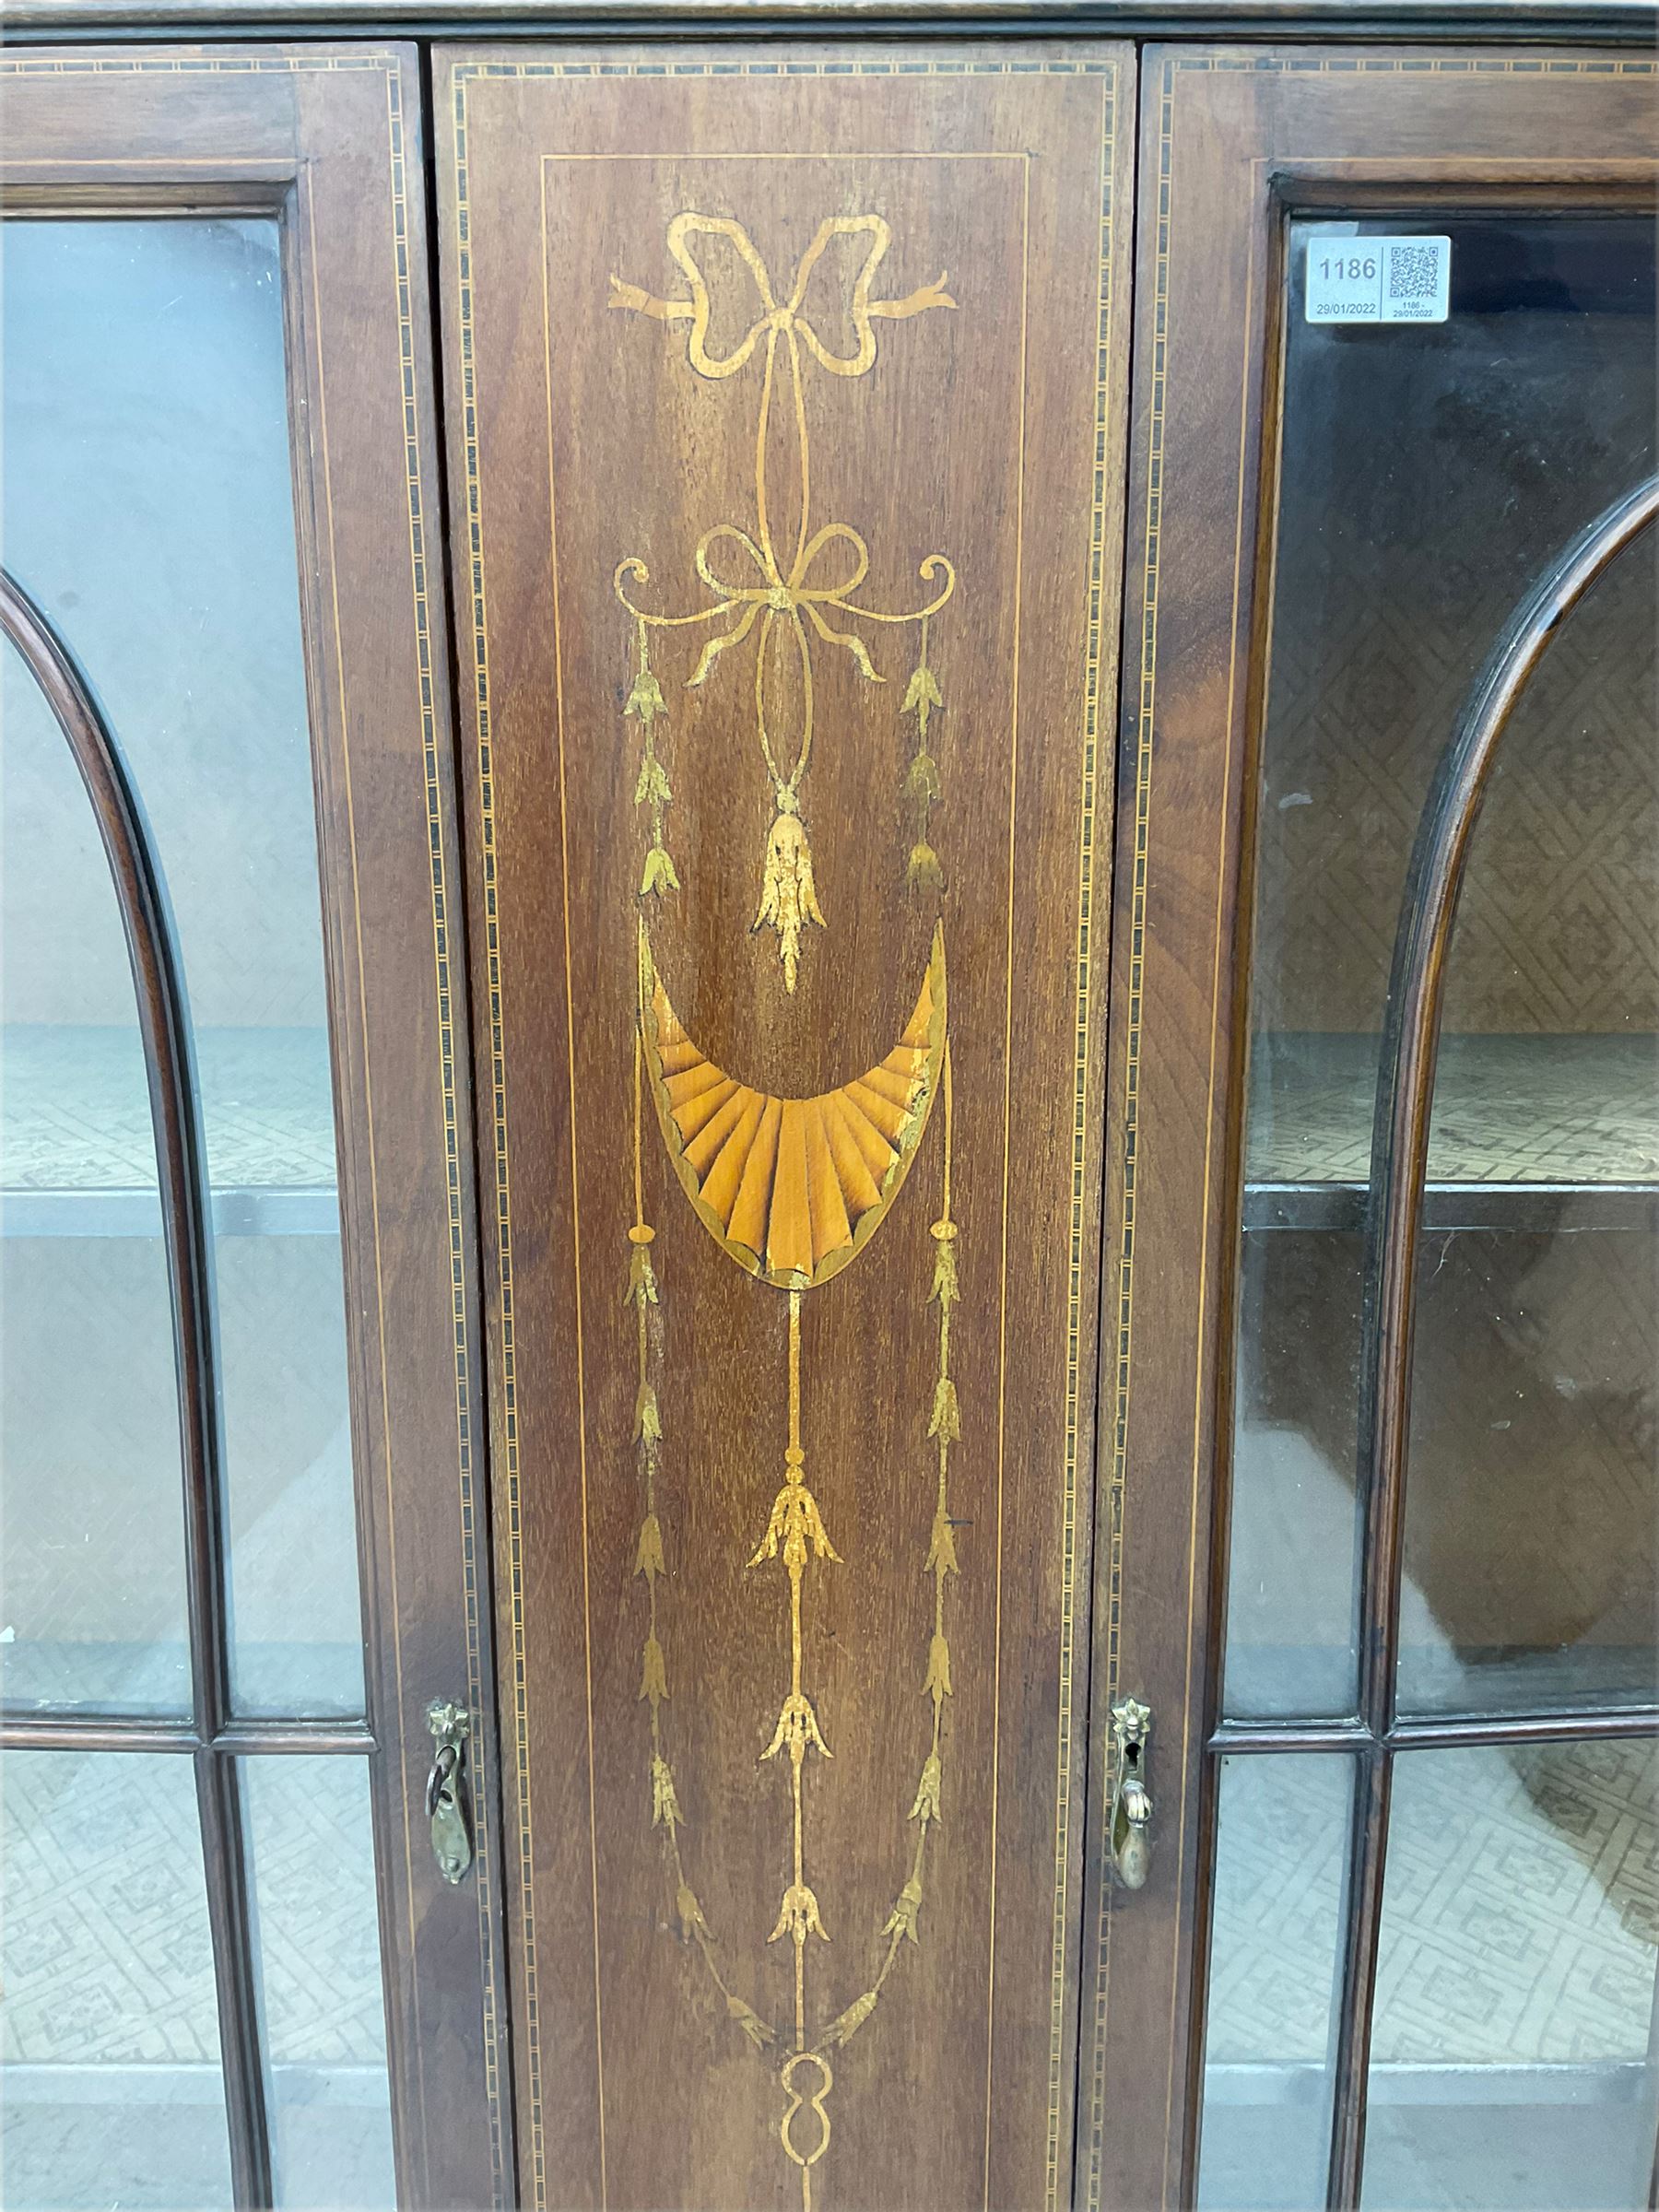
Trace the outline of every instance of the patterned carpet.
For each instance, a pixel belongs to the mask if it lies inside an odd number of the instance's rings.
[[[1400,1760],[1394,1788],[1373,2051],[1378,2065],[1548,2065],[1643,2060],[1649,2049],[1659,1917],[1659,1747],[1625,1744],[1416,1753]],[[1224,1780],[1208,2054],[1211,2063],[1323,2062],[1326,2053],[1345,1847],[1346,1762],[1330,1756],[1233,1759]]]
[[[230,2187],[212,1967],[190,1760],[165,1755],[68,1755],[12,1752],[0,1764],[6,1867],[0,2143],[7,2212],[228,2212]],[[271,1757],[243,1761],[244,1809],[252,1843],[258,1965],[278,2201],[295,2212],[392,2206],[392,2152],[365,1764],[353,1758]]]
[[[6,2063],[216,2063],[219,2046],[191,1761],[173,1755],[10,1753],[0,1765],[6,1874],[4,1947],[6,1996],[0,2050]],[[364,1766],[357,1759],[283,1757],[243,1761],[244,1793],[253,1842],[267,2041],[276,2060],[317,2065],[384,2065],[384,2039]]]

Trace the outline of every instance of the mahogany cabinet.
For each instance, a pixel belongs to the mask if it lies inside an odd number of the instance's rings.
[[[1646,9],[1025,14],[405,10],[13,2],[5,109],[6,1305],[8,2203],[603,2208],[1624,2207],[1650,2201],[1656,2127],[1655,1376],[1659,1374],[1659,805],[1653,659],[1655,71]]]

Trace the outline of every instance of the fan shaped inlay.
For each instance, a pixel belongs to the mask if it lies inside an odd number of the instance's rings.
[[[839,1272],[868,1241],[900,1190],[937,1090],[946,1036],[946,968],[942,929],[935,929],[931,956],[911,1018],[900,1040],[878,1065],[835,1089],[806,1099],[772,1096],[739,1082],[708,1058],[682,1027],[667,997],[641,927],[640,958],[641,1026],[652,1092],[669,1154],[694,1209],[730,1256],[747,1271],[784,1289],[813,1287]]]

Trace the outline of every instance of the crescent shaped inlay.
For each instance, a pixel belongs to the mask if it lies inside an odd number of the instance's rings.
[[[929,962],[912,1015],[900,1041],[878,1065],[836,1089],[808,1098],[781,1098],[742,1084],[711,1061],[684,1030],[666,995],[642,925],[640,934],[641,1026],[650,1088],[670,1159],[695,1211],[724,1251],[747,1272],[785,1290],[817,1287],[841,1271],[871,1239],[904,1181],[939,1087],[947,1030],[946,965],[942,927],[935,927]]]

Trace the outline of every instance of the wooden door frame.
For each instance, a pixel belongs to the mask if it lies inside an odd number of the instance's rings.
[[[1116,1359],[1102,1352],[1113,1416],[1100,1423],[1091,1808],[1103,1822],[1112,1780],[1104,1716],[1124,1692],[1147,1699],[1159,1717],[1149,1755],[1159,1842],[1146,1889],[1115,1893],[1096,1849],[1085,1906],[1086,2037],[1079,2097],[1078,2202],[1090,2207],[1190,2204],[1195,2183],[1230,1475],[1230,1384],[1254,781],[1266,677],[1288,215],[1302,207],[1592,194],[1652,197],[1653,62],[1618,54],[1164,47],[1144,53],[1126,639],[1140,643],[1138,684],[1125,651],[1109,1083],[1108,1314],[1117,1314]]]
[[[225,1783],[210,1891],[222,1916],[245,1907],[246,1852],[235,1814],[234,1765],[242,1755],[330,1752],[367,1757],[371,1781],[399,2204],[410,2206],[504,2206],[514,2198],[500,1924],[489,1579],[483,1467],[466,1012],[428,283],[418,55],[410,46],[16,50],[0,60],[7,130],[0,171],[8,216],[258,214],[279,222],[297,535],[335,1093],[351,1421],[367,1660],[366,1722],[258,1721],[227,1711],[221,1499],[211,1470],[192,1506],[201,1540],[207,1702],[177,1724],[84,1714],[8,1716],[0,1730],[7,1747],[181,1751]],[[433,1860],[424,1794],[434,1749],[424,1710],[431,1699],[457,1699],[471,1711],[477,1858],[462,1887],[446,1884]],[[251,1972],[220,1977],[221,2031],[235,2093],[238,2202],[268,2202],[269,2165]]]

